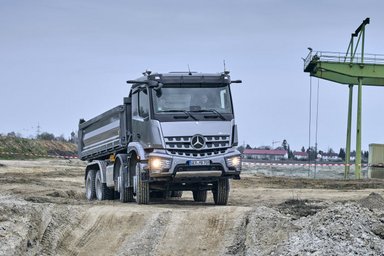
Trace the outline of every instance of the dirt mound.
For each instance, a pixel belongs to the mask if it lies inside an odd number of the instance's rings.
[[[276,254],[276,250],[279,248],[280,244],[288,239],[292,233],[297,231],[298,229],[291,220],[290,217],[286,216],[278,211],[268,207],[261,206],[254,209],[248,213],[247,224],[242,233],[238,236],[240,241],[244,239],[243,247],[238,246],[243,250],[229,250],[227,251],[229,255],[282,255],[280,254]]]
[[[384,210],[384,199],[380,194],[373,192],[369,195],[369,196],[360,200],[359,201],[360,205],[371,210],[374,209]]]
[[[319,202],[312,201],[305,199],[304,200],[298,199],[290,199],[286,201],[285,201],[277,206],[280,212],[287,215],[292,216],[292,219],[296,219],[307,216],[316,214],[321,209],[325,208],[325,206],[319,205],[318,204]]]
[[[277,254],[292,255],[301,255],[305,254],[318,255],[383,255],[384,251],[384,244],[380,232],[384,226],[379,217],[368,210],[355,203],[348,203],[346,204],[336,204],[312,216],[300,219],[294,223],[299,229],[296,233],[291,233],[289,238],[282,245]]]
[[[83,214],[83,210],[75,206],[65,206],[53,204],[36,204],[8,196],[0,196],[0,238],[2,241],[0,248],[0,255],[54,255],[58,252],[59,247],[59,243],[63,240],[63,236],[69,232],[72,228],[78,224]],[[52,254],[52,251],[57,252]]]
[[[5,136],[0,136],[0,158],[5,159],[26,159],[35,158],[48,157],[48,155],[67,156],[73,156],[77,155],[77,148],[76,144],[68,142],[63,141],[45,140],[40,140]]]

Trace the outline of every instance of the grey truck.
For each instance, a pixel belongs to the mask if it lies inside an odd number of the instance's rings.
[[[142,77],[126,82],[132,85],[128,96],[124,98],[123,104],[89,120],[79,119],[78,144],[79,158],[84,161],[88,161],[85,171],[85,193],[88,200],[102,200],[119,198],[121,202],[136,202],[140,204],[148,204],[153,197],[181,197],[183,191],[192,191],[194,202],[206,202],[207,192],[211,190],[215,205],[227,205],[230,188],[229,179],[240,179],[241,165],[240,153],[236,149],[238,140],[231,93],[231,83],[241,83],[241,80],[231,80],[229,72],[215,73],[174,72],[166,73],[152,73],[148,71]]]

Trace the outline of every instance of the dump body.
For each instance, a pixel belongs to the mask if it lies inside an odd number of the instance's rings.
[[[126,150],[127,146],[130,141],[131,135],[130,129],[131,125],[130,113],[131,107],[129,98],[125,98],[123,106],[122,104],[98,116],[87,121],[80,122],[78,135],[79,137],[78,152],[81,160],[87,160],[102,159],[109,156],[111,154]]]

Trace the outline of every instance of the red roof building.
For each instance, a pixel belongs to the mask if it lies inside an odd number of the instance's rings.
[[[273,150],[255,149],[245,149],[243,152],[244,159],[245,158],[249,159],[268,160],[280,160],[287,159],[288,157],[288,152],[285,150]]]
[[[299,151],[301,152],[294,151],[293,154],[294,158],[300,160],[304,159],[308,159],[308,154],[307,152],[303,152]]]

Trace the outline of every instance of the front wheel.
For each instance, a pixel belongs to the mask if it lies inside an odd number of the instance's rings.
[[[128,173],[126,169],[124,167],[122,163],[120,163],[118,164],[119,176],[118,180],[119,184],[119,197],[121,202],[130,202],[134,201],[133,196],[133,188],[131,187],[127,187],[128,177]]]
[[[214,201],[216,205],[227,205],[229,194],[230,186],[228,177],[223,179],[220,179],[218,182],[214,183],[214,186],[212,190],[213,196]]]
[[[141,169],[140,164],[137,163],[135,168],[136,170],[136,180],[137,178],[136,187],[136,202],[139,204],[148,204],[149,202],[150,192],[149,187],[149,183],[144,181],[143,177],[146,173],[141,171]]]
[[[193,191],[193,198],[195,202],[206,202],[207,196],[207,191],[205,190],[197,190]]]

